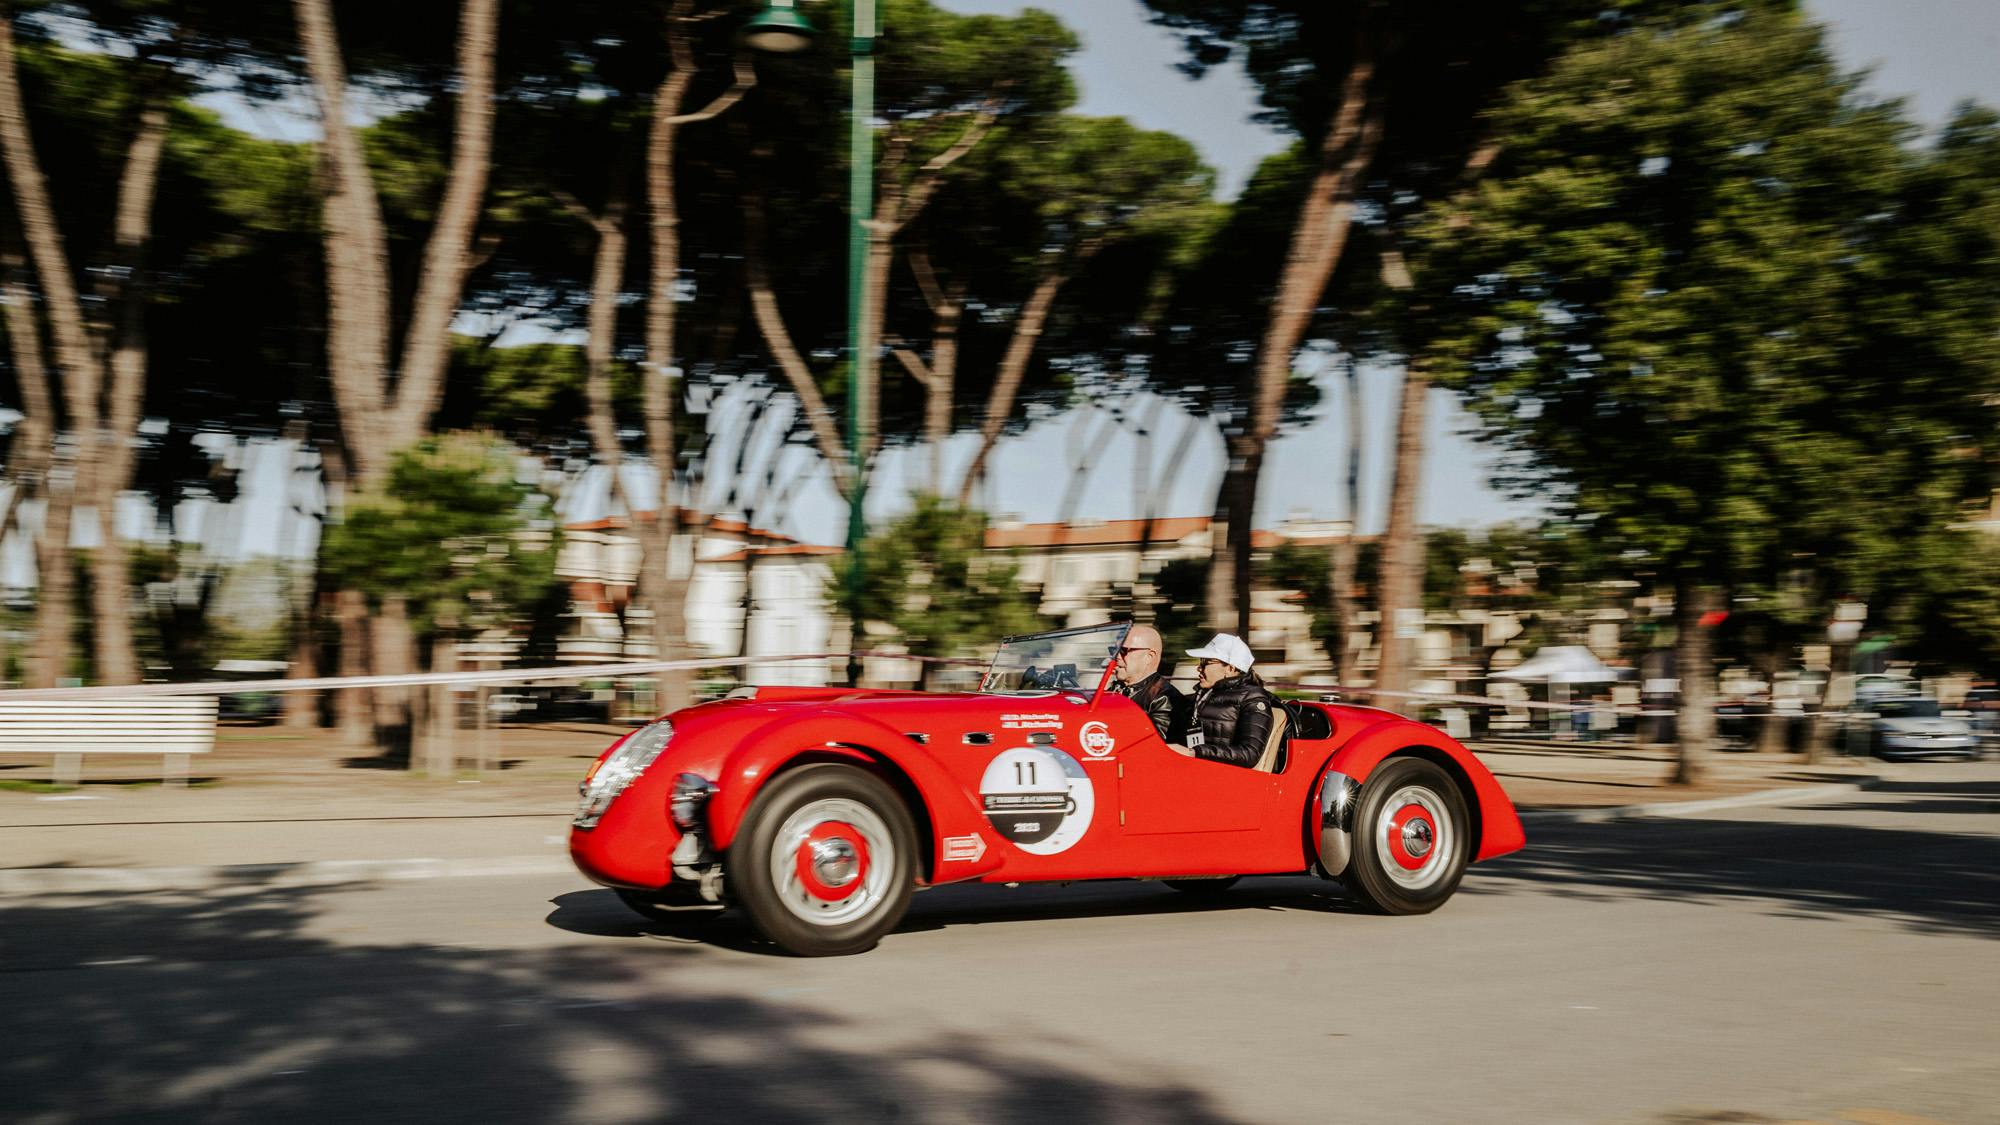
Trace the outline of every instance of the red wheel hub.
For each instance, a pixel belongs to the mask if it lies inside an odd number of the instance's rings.
[[[809,894],[826,901],[839,901],[847,898],[863,885],[869,866],[869,854],[865,838],[853,825],[840,821],[823,821],[813,827],[796,849],[795,862],[800,883]]]
[[[1422,806],[1414,803],[1401,807],[1390,820],[1386,833],[1387,852],[1398,865],[1407,870],[1418,870],[1432,857],[1437,843],[1437,827],[1430,812]]]

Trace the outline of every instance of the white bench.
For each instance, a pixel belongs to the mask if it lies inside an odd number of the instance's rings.
[[[213,696],[163,696],[154,698],[21,701],[0,701],[0,755],[53,754],[55,784],[74,786],[80,781],[83,754],[164,754],[163,783],[185,786],[190,755],[214,750],[218,702]]]

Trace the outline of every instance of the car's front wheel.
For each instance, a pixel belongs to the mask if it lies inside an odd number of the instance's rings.
[[[807,766],[778,776],[756,799],[737,834],[726,864],[726,879],[737,902],[763,936],[787,951],[804,956],[844,955],[868,951],[901,920],[912,894],[916,855],[915,831],[901,799],[879,777],[853,766],[828,764]]]
[[[1469,820],[1462,797],[1452,778],[1437,764],[1420,758],[1400,757],[1383,762],[1362,785],[1353,824],[1354,856],[1341,880],[1361,899],[1385,913],[1404,915],[1430,912],[1450,897],[1461,880],[1470,854]]]

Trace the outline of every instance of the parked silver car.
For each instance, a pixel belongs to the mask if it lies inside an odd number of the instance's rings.
[[[1850,753],[1871,753],[1883,758],[1950,757],[1978,758],[1981,752],[1979,741],[1970,725],[1964,719],[1945,716],[1937,699],[1908,695],[1904,697],[1876,697],[1857,702],[1848,733]]]

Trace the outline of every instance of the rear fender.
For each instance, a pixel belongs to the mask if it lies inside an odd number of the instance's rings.
[[[1328,771],[1338,772],[1360,784],[1386,759],[1403,753],[1434,761],[1454,777],[1466,799],[1478,845],[1472,860],[1481,861],[1510,853],[1523,847],[1526,838],[1518,814],[1502,787],[1479,759],[1456,741],[1435,728],[1399,718],[1368,727],[1333,752],[1321,766],[1307,809],[1316,809]]]
[[[977,877],[1001,866],[1001,851],[980,808],[936,758],[907,736],[876,720],[831,710],[805,719],[787,717],[749,733],[725,759],[714,797],[709,802],[708,821],[713,848],[728,849],[758,792],[790,763],[803,756],[821,758],[832,755],[899,770],[908,779],[923,807],[915,811],[932,826],[931,883],[946,883]]]

